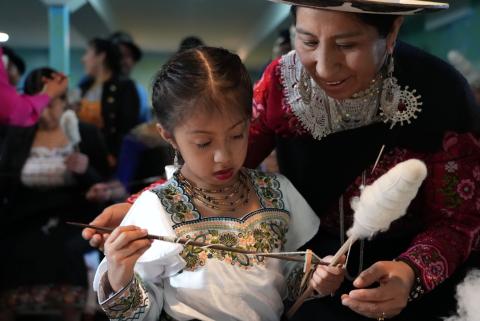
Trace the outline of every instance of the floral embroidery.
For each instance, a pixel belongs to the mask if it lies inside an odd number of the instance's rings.
[[[209,218],[188,224],[181,224],[176,227],[175,231],[178,236],[197,241],[213,244],[218,244],[250,251],[268,253],[281,250],[286,241],[285,236],[288,230],[289,216],[288,212],[281,210],[272,210],[264,209],[252,213],[240,220],[228,218]],[[246,269],[256,264],[263,264],[263,257],[242,254],[238,253],[222,251],[209,248],[202,248],[186,245],[181,255],[186,262],[186,270],[192,271],[205,265],[208,259],[215,259]]]
[[[300,289],[301,281],[304,275],[302,266],[299,266],[291,271],[288,276],[286,280],[287,290],[287,300],[294,302],[294,301],[300,294]]]
[[[443,194],[445,198],[445,205],[449,208],[455,208],[459,207],[462,202],[460,196],[459,198],[458,190],[458,186],[459,180],[457,176],[450,174],[445,174],[444,181],[444,186],[440,190]]]
[[[176,223],[176,224],[198,219],[200,218],[200,213],[195,208],[191,201],[191,200],[178,183],[175,175],[174,177],[165,184],[154,188],[151,191],[155,193],[159,198],[166,211],[171,215],[172,222]]]
[[[448,263],[445,257],[441,255],[439,250],[433,246],[429,245],[416,245],[410,249],[407,253],[401,256],[404,259],[408,260],[418,267],[421,272],[422,281],[428,292],[434,288],[449,276],[448,267]]]
[[[135,276],[130,284],[112,297],[101,303],[102,308],[105,312],[110,320],[126,321],[137,320],[144,314],[150,304],[149,298],[146,290],[139,276]]]
[[[464,179],[458,184],[457,189],[458,195],[464,200],[469,200],[473,198],[475,191],[475,183],[470,179]]]
[[[250,176],[260,200],[261,205],[266,208],[271,208],[284,209],[283,196],[280,190],[280,184],[275,175],[261,172],[257,171],[249,171]]]
[[[174,173],[174,177],[166,183],[162,185],[154,187],[151,191],[155,193],[159,198],[166,211],[170,214],[173,223],[178,224],[201,219],[201,215],[192,202],[191,198],[187,195],[182,187],[178,182],[177,176]],[[284,209],[284,204],[282,200],[283,196],[280,190],[280,184],[275,175],[252,170],[246,170],[256,191],[262,206],[266,208]]]
[[[448,162],[447,162],[445,166],[445,170],[450,173],[454,173],[455,172],[458,170],[458,164],[456,162],[452,161]]]

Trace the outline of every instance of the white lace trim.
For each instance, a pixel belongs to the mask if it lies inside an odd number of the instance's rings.
[[[281,80],[284,90],[285,99],[290,106],[294,115],[298,118],[304,129],[311,133],[314,138],[319,140],[326,136],[332,132],[330,125],[329,116],[325,107],[322,96],[318,95],[317,85],[312,84],[312,102],[308,105],[304,102],[299,90],[298,84],[299,84],[303,67],[299,61],[297,63],[297,57],[295,51],[292,51],[281,58],[280,62],[281,76]]]
[[[343,107],[338,107],[335,99],[328,97],[320,87],[309,77],[311,91],[311,97],[310,102],[306,103],[303,98],[299,88],[300,86],[303,66],[298,59],[295,50],[283,56],[280,61],[281,81],[283,87],[285,100],[290,106],[293,113],[301,123],[302,127],[310,133],[315,139],[319,140],[333,133],[362,127],[382,121],[386,123],[391,123],[390,130],[398,123],[403,126],[404,122],[410,124],[412,120],[417,118],[417,113],[421,112],[421,107],[420,95],[416,96],[416,90],[409,90],[408,86],[403,90],[398,86],[397,94],[405,107],[400,110],[398,106],[380,106],[379,97],[375,96],[370,105],[363,107],[359,106],[357,113],[363,114],[359,121],[351,123],[347,123],[341,120],[343,111],[336,110]],[[356,99],[348,99],[342,103],[352,111],[355,110]]]

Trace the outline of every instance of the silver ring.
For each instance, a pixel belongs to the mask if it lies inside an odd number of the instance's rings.
[[[384,321],[386,317],[386,313],[384,312],[383,311],[380,317],[379,316],[377,320],[380,321]]]

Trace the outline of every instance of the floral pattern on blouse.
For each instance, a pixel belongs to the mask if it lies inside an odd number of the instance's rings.
[[[105,299],[100,304],[102,308],[110,320],[119,321],[128,321],[141,319],[142,315],[144,315],[150,306],[150,302],[147,291],[140,277],[135,275],[131,282],[121,290],[108,299],[108,294],[112,292],[108,280],[106,272],[102,278],[100,289],[100,299]]]
[[[289,216],[288,212],[282,210],[268,209],[263,209],[251,213],[242,219],[224,218],[208,218],[201,221],[179,226],[175,229],[177,236],[196,241],[212,244],[217,244],[249,251],[264,253],[268,253],[281,251],[286,241],[285,236],[288,230]],[[192,271],[205,265],[208,259],[216,259],[232,265],[247,269],[257,264],[263,264],[264,258],[260,256],[248,255],[234,252],[224,251],[208,248],[194,247],[187,244],[181,254],[180,254],[186,262],[186,270]]]
[[[167,213],[170,215],[175,233],[180,237],[211,244],[221,244],[229,247],[233,247],[256,252],[269,252],[281,251],[286,241],[285,236],[288,230],[289,214],[284,208],[283,195],[280,189],[280,182],[274,174],[245,169],[258,197],[262,208],[246,215],[239,219],[228,217],[202,217],[189,196],[178,182],[178,175],[174,174],[173,178],[166,183],[151,190],[158,196]],[[205,248],[194,247],[187,244],[181,255],[187,263],[186,269],[192,271],[205,265],[208,259],[216,259],[246,269],[254,265],[263,263],[263,257]]]

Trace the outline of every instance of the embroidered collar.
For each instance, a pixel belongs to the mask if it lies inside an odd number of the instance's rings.
[[[150,190],[157,195],[166,211],[171,217],[172,222],[176,225],[191,221],[195,221],[208,218],[202,218],[201,214],[195,206],[190,196],[185,191],[181,184],[179,184],[176,174],[166,183]],[[283,195],[280,189],[280,183],[275,175],[252,170],[246,169],[249,178],[258,196],[261,206],[265,209],[284,209]],[[221,217],[220,219],[231,219],[233,218]]]
[[[415,90],[409,91],[407,86],[403,91],[395,82],[392,86],[398,103],[390,106],[381,105],[381,93],[383,85],[380,80],[368,90],[376,93],[367,98],[365,96],[344,100],[340,103],[336,100],[327,96],[323,90],[309,77],[294,50],[281,58],[280,62],[281,80],[284,90],[284,95],[294,114],[299,120],[302,125],[315,139],[319,140],[333,133],[367,126],[381,121],[391,124],[391,128],[397,124],[409,123],[416,118],[421,106],[420,97],[415,95]]]

